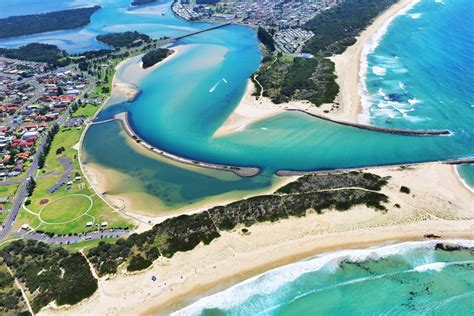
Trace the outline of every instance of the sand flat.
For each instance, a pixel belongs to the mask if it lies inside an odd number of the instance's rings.
[[[285,219],[274,223],[264,223],[251,226],[249,235],[243,234],[240,227],[230,232],[222,232],[222,236],[206,246],[200,245],[191,251],[177,254],[171,259],[160,258],[146,271],[130,275],[122,271],[117,277],[99,279],[101,291],[85,302],[67,309],[47,309],[41,314],[49,315],[68,314],[73,315],[96,314],[110,315],[151,314],[169,307],[176,308],[178,302],[189,302],[203,294],[218,291],[232,284],[275,267],[290,263],[320,253],[339,249],[362,248],[387,242],[397,242],[423,239],[424,234],[433,234],[448,238],[474,239],[474,195],[464,187],[457,177],[453,166],[438,164],[427,164],[409,168],[390,167],[367,170],[379,175],[391,177],[388,185],[381,191],[390,197],[386,212],[375,211],[364,206],[357,206],[346,212],[328,211],[321,215],[309,212],[306,217]],[[401,193],[399,189],[403,184],[411,189],[410,194]],[[154,274],[157,278],[156,283],[150,280]]]
[[[253,94],[255,90],[254,83],[249,80],[243,97],[233,112],[220,128],[215,132],[214,137],[222,136],[240,131],[251,124],[282,113],[288,109],[299,109],[335,120],[358,123],[362,111],[360,91],[361,59],[364,47],[368,40],[375,36],[378,30],[387,26],[397,15],[415,5],[420,0],[401,0],[376,18],[372,24],[360,34],[355,44],[347,48],[344,53],[329,58],[335,63],[336,82],[340,85],[340,91],[336,98],[337,107],[332,104],[323,104],[319,108],[306,101],[292,101],[287,103],[275,104],[269,98],[265,97],[256,98]]]

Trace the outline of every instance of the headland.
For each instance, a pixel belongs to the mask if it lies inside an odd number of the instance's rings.
[[[401,0],[377,17],[371,25],[359,35],[355,44],[349,47],[341,54],[333,56],[331,60],[335,63],[335,72],[340,90],[334,102],[339,105],[335,110],[332,104],[323,104],[318,107],[306,101],[292,101],[287,103],[275,104],[268,98],[263,96],[257,97],[253,95],[255,91],[255,85],[250,79],[241,101],[230,116],[216,132],[214,136],[218,137],[238,131],[253,123],[282,113],[288,110],[298,110],[310,114],[316,115],[320,118],[342,123],[359,123],[359,118],[363,111],[361,104],[361,92],[360,88],[364,79],[361,70],[361,63],[365,61],[366,56],[362,55],[364,48],[381,29],[386,29],[396,16],[411,8],[419,0]]]

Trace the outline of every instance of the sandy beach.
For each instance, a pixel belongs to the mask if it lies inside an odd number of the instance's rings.
[[[310,210],[305,217],[281,220],[275,223],[260,223],[249,227],[250,234],[242,234],[241,227],[229,232],[221,232],[222,236],[206,246],[201,244],[191,251],[177,254],[170,259],[160,258],[146,271],[130,274],[122,270],[117,276],[100,278],[98,291],[89,299],[75,306],[57,309],[51,307],[40,312],[44,315],[141,315],[164,314],[184,306],[206,295],[220,291],[238,282],[271,269],[321,253],[335,250],[364,248],[385,243],[422,240],[426,234],[434,234],[446,239],[453,238],[474,239],[474,194],[465,187],[459,179],[454,166],[439,164],[425,164],[414,167],[380,167],[366,170],[384,177],[390,177],[389,184],[381,191],[391,199],[386,205],[388,212],[375,211],[364,206],[357,206],[345,212],[329,210],[320,216]],[[333,57],[341,90],[336,101],[341,105],[338,109],[324,115],[333,119],[357,122],[362,110],[359,91],[360,58],[365,42],[402,10],[414,4],[416,0],[402,0],[376,19],[373,25],[363,32],[355,45],[348,48],[344,54]],[[316,108],[302,102],[276,105],[266,98],[255,99],[253,83],[249,81],[242,101],[220,129],[215,133],[216,137],[236,132],[257,121],[282,113],[289,108],[299,108],[321,114],[327,107]],[[104,195],[113,177],[123,182],[123,176],[91,166],[85,166],[86,173],[92,186],[116,208],[127,212],[139,220],[138,233],[172,215],[157,217],[139,210],[136,201],[144,196]],[[114,83],[114,90],[119,89],[122,97],[130,95],[138,82],[135,78],[129,78],[124,70]],[[221,199],[206,203],[186,212],[198,212],[227,200]],[[137,62],[131,62],[125,67],[134,74],[141,71]],[[400,186],[410,187],[410,194],[400,193]],[[295,178],[284,178],[285,183]],[[157,280],[152,282],[152,276],[156,276]]]
[[[163,60],[148,68],[144,69],[143,68],[141,60],[144,54],[131,57],[120,62],[115,68],[116,71],[112,81],[112,91],[109,104],[113,104],[132,100],[139,94],[138,84],[143,78],[164,64],[175,58],[193,45],[182,45],[171,48],[172,54]]]
[[[391,7],[378,17],[374,21],[369,27],[360,34],[355,44],[347,48],[343,54],[333,56],[331,59],[335,64],[336,80],[340,87],[340,91],[335,101],[335,104],[324,104],[319,107],[314,106],[308,102],[300,101],[296,101],[280,104],[274,104],[268,97],[261,97],[258,99],[251,94],[255,91],[254,83],[249,80],[244,95],[234,111],[213,136],[218,137],[243,130],[247,126],[258,121],[283,113],[286,109],[299,109],[335,120],[358,123],[360,120],[367,123],[362,114],[360,83],[361,73],[361,59],[364,47],[379,30],[385,28],[397,15],[406,10],[418,2],[418,0],[402,0]]]
[[[458,179],[452,166],[436,164],[406,168],[384,168],[373,170],[376,174],[390,177],[389,184],[381,191],[390,197],[386,212],[375,211],[364,206],[355,207],[346,212],[328,211],[321,215],[310,212],[305,217],[285,219],[275,223],[257,224],[249,228],[250,234],[243,234],[240,227],[230,232],[221,232],[222,236],[207,246],[201,245],[189,252],[179,253],[170,259],[159,258],[148,271],[130,275],[122,271],[118,276],[101,278],[99,291],[87,301],[67,309],[46,309],[41,314],[47,315],[80,315],[127,315],[165,313],[189,303],[203,295],[219,291],[237,282],[270,269],[320,253],[340,249],[364,248],[384,243],[423,239],[425,234],[434,234],[446,238],[474,239],[474,195],[466,189]],[[411,189],[410,194],[401,193],[399,189],[403,184]],[[153,275],[157,277],[156,283],[150,279]]]

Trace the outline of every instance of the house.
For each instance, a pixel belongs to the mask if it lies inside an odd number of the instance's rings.
[[[25,225],[24,223],[21,227],[22,230],[30,230],[30,226],[29,225],[25,223]]]

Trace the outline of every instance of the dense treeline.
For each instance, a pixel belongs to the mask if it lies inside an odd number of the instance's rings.
[[[273,38],[271,34],[264,28],[259,26],[257,32],[257,34],[258,38],[263,45],[265,45],[268,50],[272,52],[275,51],[275,47]]]
[[[22,299],[21,292],[20,290],[15,288],[14,281],[13,277],[9,273],[5,271],[0,271],[0,314],[4,315],[8,312],[14,312],[15,314],[19,314],[21,310],[20,303]]]
[[[146,53],[142,58],[143,68],[145,69],[150,67],[161,61],[170,55],[172,51],[168,49],[164,48],[159,48]]]
[[[334,64],[330,60],[322,58],[303,58],[297,57],[293,59],[287,57],[277,56],[272,59],[268,59],[267,63],[263,63],[258,74],[258,81],[263,87],[263,96],[271,98],[274,103],[281,103],[290,101],[295,99],[300,100],[306,100],[318,106],[324,103],[329,103],[333,101],[339,90],[334,73]]]
[[[273,194],[253,197],[223,206],[218,206],[200,213],[175,217],[158,224],[144,233],[130,235],[127,239],[119,239],[114,243],[101,242],[86,254],[100,276],[117,273],[122,263],[128,271],[138,271],[150,267],[154,261],[161,256],[169,258],[178,252],[190,251],[201,243],[206,244],[221,236],[220,231],[232,230],[241,225],[248,227],[261,222],[273,222],[284,218],[305,216],[308,210],[313,210],[319,214],[324,210],[333,208],[339,211],[344,211],[355,205],[364,204],[377,210],[385,210],[383,203],[388,202],[388,197],[378,191],[387,183],[386,179],[373,174],[357,172],[339,174],[307,175],[281,188]],[[86,258],[80,253],[69,252],[62,248],[50,247],[42,242],[21,240],[13,242],[0,251],[0,263],[9,267],[27,291],[34,313],[53,301],[59,305],[74,304],[92,295],[98,287],[97,281],[93,276]],[[12,289],[12,278],[0,271],[0,302],[6,311],[20,311],[21,295]]]
[[[306,23],[304,28],[312,31],[316,34],[305,44],[304,51],[309,52],[316,55],[329,56],[342,53],[347,47],[354,44],[361,31],[371,24],[372,20],[389,7],[399,0],[345,0],[336,6],[317,15]]]
[[[359,33],[368,26],[375,17],[398,0],[345,0],[336,6],[320,13],[304,25],[305,29],[313,31],[315,35],[305,44],[303,51],[311,54],[317,57],[308,59],[295,58],[291,60],[287,58],[278,58],[273,64],[269,61],[263,62],[258,73],[258,80],[263,88],[263,95],[271,98],[273,102],[278,103],[287,102],[291,100],[306,100],[318,106],[324,103],[332,103],[339,92],[339,87],[335,81],[334,64],[326,57],[343,52],[347,46],[354,44]]]
[[[21,240],[13,242],[0,251],[0,256],[3,264],[9,267],[28,292],[30,296],[30,301],[33,311],[37,312],[43,307],[52,302],[56,302],[58,305],[75,304],[92,295],[98,289],[97,280],[93,277],[88,264],[84,256],[79,253],[71,253],[62,248],[53,248],[44,243],[30,240],[26,242]]]
[[[44,167],[45,159],[49,152],[51,147],[52,142],[55,136],[59,130],[58,124],[54,124],[50,130],[48,132],[45,139],[44,147],[42,155],[39,157],[38,162],[38,168],[41,169]]]
[[[60,50],[57,46],[48,44],[36,43],[32,43],[18,48],[9,49],[5,48],[0,48],[0,55],[9,58],[29,61],[38,62],[43,62],[55,65],[59,62],[57,61],[67,55],[64,51]]]
[[[141,41],[149,42],[152,39],[148,35],[140,33],[136,31],[126,31],[128,32],[105,34],[103,35],[99,35],[95,38],[99,41],[111,46],[115,48],[130,47],[141,45]]]
[[[157,0],[133,0],[131,4],[133,6],[135,6],[147,4],[157,2]]]
[[[91,7],[59,11],[29,15],[8,17],[0,20],[0,38],[14,37],[39,33],[60,30],[76,28],[89,24],[91,15],[101,7],[99,5]]]
[[[179,251],[190,251],[200,243],[208,244],[214,239],[220,237],[219,231],[234,229],[238,225],[242,224],[248,227],[258,222],[275,221],[291,216],[302,217],[310,208],[320,214],[324,209],[334,208],[340,211],[348,210],[352,205],[363,204],[379,210],[386,209],[381,203],[389,201],[386,195],[376,192],[386,184],[385,180],[376,175],[353,172],[335,175],[312,175],[303,177],[288,186],[281,189],[274,194],[254,197],[229,204],[212,208],[207,211],[191,215],[184,215],[169,219],[155,226],[150,230],[140,234],[133,234],[126,240],[120,239],[114,244],[102,243],[89,251],[88,256],[100,275],[112,274],[117,272],[120,265],[125,264],[128,271],[135,271],[145,269],[150,266],[154,260],[161,256],[169,258]],[[339,188],[341,190],[330,190]],[[355,187],[350,189],[346,187]]]
[[[308,175],[286,185],[277,190],[276,193],[287,194],[294,194],[300,192],[305,192],[322,190],[353,187],[363,188],[369,190],[380,191],[382,187],[387,184],[387,179],[383,178],[374,174],[353,171],[348,173],[333,174],[329,177],[315,174],[313,175]]]

